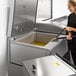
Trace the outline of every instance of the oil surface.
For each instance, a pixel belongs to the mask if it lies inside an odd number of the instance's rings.
[[[46,44],[47,43],[35,41],[31,44],[41,46],[45,46]]]

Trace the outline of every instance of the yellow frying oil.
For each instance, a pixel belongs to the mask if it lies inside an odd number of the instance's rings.
[[[35,41],[31,44],[41,46],[45,46],[46,44],[47,43]]]

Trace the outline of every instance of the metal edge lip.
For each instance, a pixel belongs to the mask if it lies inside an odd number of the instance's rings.
[[[29,32],[28,34],[25,34],[25,36],[23,35],[23,37],[17,39],[12,41],[12,43],[14,43],[14,44],[23,45],[24,46],[26,45],[26,46],[29,46],[30,47],[42,48],[47,50],[51,50],[53,47],[56,47],[59,44],[61,43],[62,39],[55,42],[54,42],[51,40],[45,46],[37,46],[37,45],[33,45],[28,43],[18,42],[18,40],[20,40],[21,39],[28,36],[29,33],[29,37],[31,34],[34,34],[38,32],[34,32],[33,30],[32,32]],[[50,34],[50,35],[56,35],[56,34]],[[51,44],[51,48],[49,48],[50,44]],[[42,33],[42,34],[47,34],[47,33]],[[53,45],[54,43],[55,45]],[[41,33],[41,32],[40,33]]]

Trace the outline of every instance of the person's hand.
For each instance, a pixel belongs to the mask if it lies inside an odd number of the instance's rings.
[[[72,40],[72,37],[68,35],[66,36],[67,40]]]
[[[66,27],[65,30],[68,31],[72,31],[72,27]]]
[[[66,35],[67,40],[72,40],[72,34],[69,32],[67,36]]]

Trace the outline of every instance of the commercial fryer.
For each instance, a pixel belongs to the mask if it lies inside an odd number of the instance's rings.
[[[12,0],[12,3],[10,0],[10,14],[9,19],[8,34],[7,33],[8,39],[8,47],[9,53],[8,51],[9,55],[8,53],[9,57],[8,55],[9,61],[9,76],[22,76],[22,69],[23,65],[22,62],[28,60],[32,59],[46,56],[56,53],[60,54],[61,56],[65,56],[63,55],[67,52],[66,48],[67,50],[66,44],[66,40],[61,39],[59,40],[54,41],[54,39],[62,29],[59,28],[54,26],[54,25],[50,23],[52,22],[50,22],[46,24],[43,20],[43,24],[38,22],[38,24],[36,21],[37,17],[36,19],[37,5],[38,1],[36,0],[24,0],[26,1],[22,0]],[[64,21],[65,19],[68,20],[65,18],[60,21],[57,23]],[[41,30],[46,32],[40,32],[38,31],[42,31]],[[49,31],[49,33],[45,33],[48,31]]]

